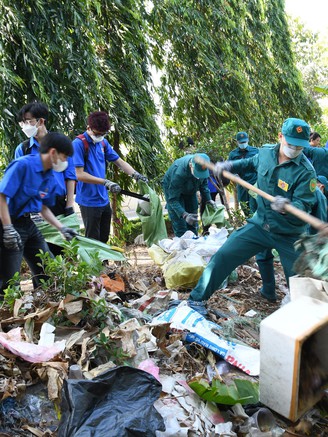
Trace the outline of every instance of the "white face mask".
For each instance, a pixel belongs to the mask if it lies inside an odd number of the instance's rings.
[[[62,161],[58,156],[57,163],[52,162],[52,166],[53,170],[57,172],[61,172],[65,171],[68,166],[68,163],[66,159],[66,161]]]
[[[32,125],[25,123],[22,128],[22,130],[24,133],[28,138],[32,137],[36,135],[38,131],[38,127],[36,125]]]
[[[246,149],[248,145],[248,142],[244,142],[246,143],[238,143],[238,147],[243,150],[244,149]]]
[[[94,143],[98,143],[104,140],[104,136],[97,136],[90,134],[89,135],[91,139],[92,139]]]
[[[284,145],[283,148],[283,152],[287,157],[291,159],[295,158],[301,154],[303,150],[303,148],[296,148],[296,146]]]

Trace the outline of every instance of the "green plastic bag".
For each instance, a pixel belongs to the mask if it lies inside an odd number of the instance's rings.
[[[313,235],[303,235],[294,245],[296,250],[302,252],[295,262],[293,268],[296,273],[301,276],[314,278],[326,281],[328,280],[328,239],[320,236],[320,234]]]
[[[226,222],[225,215],[225,207],[222,205],[218,205],[216,210],[212,205],[207,204],[204,211],[202,216],[202,220],[203,226],[209,226],[213,224],[214,224],[219,228],[224,226]]]
[[[97,252],[101,261],[107,260],[120,261],[124,261],[125,257],[122,253],[112,249],[106,244],[96,240],[87,238],[82,236],[78,236],[77,239],[79,243],[78,253],[83,261],[89,262],[91,261],[90,254]],[[36,224],[47,242],[63,247],[64,239],[60,232],[48,223],[44,221]],[[71,228],[79,232],[80,228],[78,218],[76,214],[65,217],[63,214],[56,217],[63,225],[63,226]]]
[[[157,244],[161,240],[167,237],[167,232],[163,215],[162,205],[159,197],[154,190],[149,187],[145,182],[140,181],[138,182],[141,194],[145,196],[149,197],[150,202],[144,201],[139,201],[137,207],[136,212],[141,222],[142,226],[142,231],[144,240],[149,248],[152,244]]]

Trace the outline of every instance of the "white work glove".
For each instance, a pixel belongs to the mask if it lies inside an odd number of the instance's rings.
[[[217,204],[214,202],[216,201],[210,200],[206,202],[206,205],[210,205],[213,209],[217,210],[218,208]]]
[[[107,179],[104,180],[104,185],[110,192],[115,193],[119,193],[121,190],[121,188],[118,184]]]
[[[74,229],[67,227],[62,227],[60,230],[60,231],[63,236],[67,241],[71,241],[74,237],[78,236],[78,234]]]
[[[195,226],[198,222],[198,214],[195,214],[184,212],[182,216],[185,221],[191,226]]]
[[[215,165],[215,167],[213,173],[214,175],[220,178],[222,177],[222,172],[225,171],[231,171],[232,165],[233,164],[229,161],[224,161],[226,162],[217,162]]]
[[[139,180],[143,182],[148,183],[148,178],[145,176],[136,171],[130,176],[133,178],[138,182]]]
[[[6,248],[12,250],[19,251],[22,247],[22,243],[20,235],[16,230],[12,224],[8,224],[10,225],[3,225],[3,243]]]
[[[271,204],[271,208],[275,211],[282,214],[285,214],[285,208],[287,204],[290,204],[290,200],[289,199],[282,196],[276,196]]]

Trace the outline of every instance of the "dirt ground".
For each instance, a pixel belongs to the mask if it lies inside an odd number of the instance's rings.
[[[251,260],[236,270],[238,277],[225,288],[215,292],[206,304],[208,314],[207,318],[221,326],[220,335],[228,340],[236,340],[254,348],[260,349],[260,336],[259,323],[266,317],[278,309],[285,298],[287,290],[285,280],[281,266],[279,262],[275,261],[276,292],[278,299],[276,303],[271,303],[260,297],[258,290],[261,286],[261,280],[255,260]],[[130,245],[126,250],[127,261],[111,263],[106,267],[107,273],[118,273],[122,278],[125,285],[125,290],[124,294],[127,304],[145,293],[152,288],[163,290],[166,289],[162,271],[149,256],[147,247],[142,245]],[[187,379],[206,372],[206,367],[210,360],[216,360],[212,353],[203,347],[194,343],[185,345],[173,359],[168,360],[165,355],[160,359],[156,352],[153,353],[161,374],[168,375],[183,374]],[[288,430],[284,433],[284,437],[293,436],[302,436],[321,437],[328,436],[328,416],[324,417],[321,422],[317,420],[309,426],[308,419],[301,421],[296,425],[275,414],[276,422],[282,428]],[[175,334],[163,332],[163,342],[167,348],[175,341]],[[183,300],[188,298],[191,290],[176,290],[178,299]],[[233,378],[238,376],[249,377],[235,366],[229,375]],[[31,290],[31,280],[22,282],[23,291]],[[3,366],[8,366],[7,361],[12,359],[15,364],[14,356],[6,352],[7,359],[3,358]],[[20,366],[24,365],[30,373],[31,366],[18,359]],[[25,431],[22,433],[0,435],[33,435]],[[323,410],[328,411],[328,403],[325,398]],[[15,376],[11,379],[14,386],[17,382]],[[176,338],[181,339],[181,334],[176,333]],[[250,316],[246,316],[249,311],[254,313]],[[159,312],[163,311],[167,308],[161,308]],[[12,368],[7,371],[11,374]],[[153,354],[149,353],[150,359]],[[45,435],[40,433],[35,435]]]

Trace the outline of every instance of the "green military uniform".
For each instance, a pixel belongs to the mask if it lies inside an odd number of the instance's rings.
[[[304,147],[303,152],[311,161],[317,175],[321,175],[326,177],[327,179],[328,177],[328,149],[319,147],[313,147],[309,146],[311,147]]]
[[[186,223],[182,216],[185,212],[195,214],[198,212],[198,200],[196,194],[198,190],[205,202],[211,200],[210,192],[208,186],[208,178],[197,179],[191,172],[190,165],[194,155],[187,155],[176,160],[170,167],[165,174],[163,181],[163,188],[167,206],[168,213],[170,218],[175,236],[180,237],[188,230],[193,231],[197,236],[198,230],[198,225],[192,226]]]
[[[310,214],[324,222],[327,222],[327,201],[326,196],[322,193],[318,187],[315,189],[316,201]],[[309,233],[312,235],[318,233],[317,229],[309,225]]]
[[[228,158],[229,161],[233,161],[241,159],[246,159],[250,158],[258,153],[258,148],[247,145],[247,147],[243,149],[238,147],[230,152]],[[238,184],[237,189],[237,193],[238,201],[248,204],[251,213],[253,214],[256,210],[257,206],[256,199],[249,195],[248,189],[245,188]],[[253,171],[246,171],[240,174],[239,176],[252,185],[256,183],[257,177],[257,173]],[[243,208],[243,205],[240,206]],[[243,211],[246,213],[247,211]]]
[[[293,246],[295,242],[306,229],[306,224],[291,214],[281,214],[271,209],[270,202],[258,195],[257,201],[258,207],[253,217],[249,219],[247,224],[234,232],[212,258],[202,275],[197,285],[190,294],[190,299],[197,301],[207,300],[220,286],[226,277],[237,267],[258,253],[262,251],[262,261],[258,263],[262,279],[267,288],[262,288],[262,294],[269,299],[275,299],[273,261],[270,249],[274,248],[278,251],[287,280],[293,273],[293,265],[297,255]],[[289,199],[293,206],[306,212],[310,213],[316,199],[315,195],[316,181],[314,169],[307,159],[302,153],[295,158],[280,164],[278,160],[280,144],[273,147],[261,148],[253,158],[233,162],[231,171],[239,174],[243,171],[257,171],[258,177],[257,182],[260,189],[274,196],[282,196]]]

